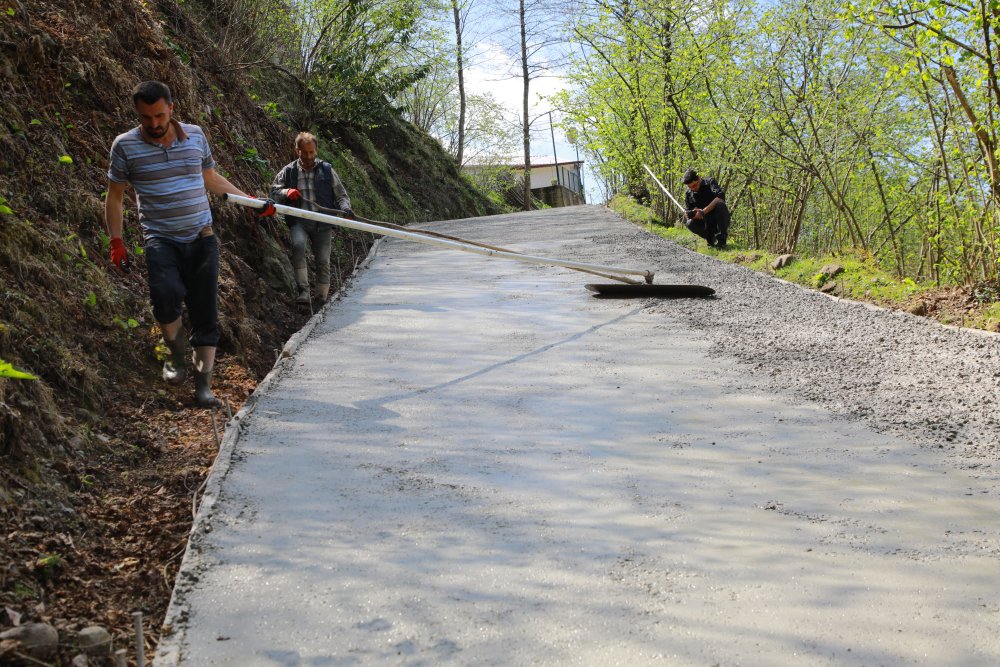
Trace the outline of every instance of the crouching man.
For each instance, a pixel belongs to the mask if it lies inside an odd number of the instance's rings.
[[[688,169],[683,176],[683,182],[688,188],[685,194],[685,200],[687,217],[686,224],[689,230],[706,240],[709,246],[721,249],[726,245],[730,223],[730,213],[726,204],[724,190],[714,179],[707,177],[700,177],[694,169]]]

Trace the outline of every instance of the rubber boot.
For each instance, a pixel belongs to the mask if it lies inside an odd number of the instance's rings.
[[[325,303],[329,299],[330,285],[328,284],[317,284],[317,297],[321,303]]]
[[[308,304],[310,300],[308,274],[308,270],[305,268],[295,270],[295,276],[298,292],[296,299],[296,302],[302,304]]]
[[[211,384],[215,353],[215,347],[194,347],[195,393],[195,402],[199,407],[208,408],[222,407],[222,401],[215,397],[211,390]]]
[[[189,352],[186,338],[182,331],[175,339],[171,340],[164,338],[163,341],[165,345],[170,351],[169,356],[165,359],[162,371],[162,376],[163,380],[172,385],[181,385],[185,380],[187,375],[188,357]]]

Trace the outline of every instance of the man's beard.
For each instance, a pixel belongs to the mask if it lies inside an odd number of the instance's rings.
[[[159,128],[144,128],[147,135],[152,138],[162,138],[167,132],[167,126]]]

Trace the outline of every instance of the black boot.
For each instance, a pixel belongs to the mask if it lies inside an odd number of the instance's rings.
[[[185,381],[187,374],[187,370],[189,359],[188,347],[186,337],[181,333],[174,340],[163,339],[165,345],[170,351],[169,356],[165,359],[162,371],[162,376],[163,380],[172,385],[180,385]]]
[[[195,402],[199,407],[208,408],[222,407],[222,402],[211,392],[211,379],[214,366],[215,347],[195,347],[194,352],[195,392]]]
[[[222,407],[222,401],[215,397],[211,390],[211,382],[212,372],[195,372],[195,402],[199,407],[208,408],[215,408]]]

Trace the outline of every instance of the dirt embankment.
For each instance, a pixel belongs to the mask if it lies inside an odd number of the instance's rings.
[[[160,336],[150,312],[134,202],[126,199],[126,243],[135,262],[132,273],[118,276],[109,266],[103,215],[108,150],[115,135],[135,125],[129,93],[138,80],[160,79],[172,86],[178,119],[202,125],[209,136],[220,171],[248,193],[265,194],[272,172],[291,159],[290,138],[296,129],[283,126],[249,97],[241,71],[227,70],[189,4],[132,0],[0,0],[0,333],[0,358],[38,377],[37,381],[0,380],[0,630],[34,621],[50,622],[69,641],[81,627],[95,623],[109,627],[122,647],[131,627],[130,611],[142,610],[150,621],[149,644],[154,644],[192,517],[192,501],[215,455],[211,414],[193,408],[190,389],[163,386],[155,349]],[[222,242],[220,313],[222,333],[215,386],[236,410],[274,363],[275,352],[309,315],[296,309],[281,276],[287,264],[287,229],[275,222],[258,223],[250,214],[213,201],[214,224]],[[424,192],[407,193],[407,188],[424,181],[419,166],[390,155],[386,159],[401,174],[395,192],[426,200]],[[369,239],[344,236],[343,251],[358,257],[366,253]],[[441,216],[475,215],[475,197],[466,195],[459,210],[427,211]],[[384,173],[355,155],[360,170],[375,184],[384,180]],[[0,646],[0,663],[13,658],[15,648]],[[443,165],[435,173],[456,176],[455,168]],[[380,148],[392,143],[373,136],[371,144]],[[347,276],[354,258],[338,263]],[[356,131],[342,127],[342,137],[358,137]],[[60,660],[67,664],[71,654],[65,646]]]

